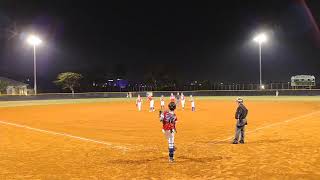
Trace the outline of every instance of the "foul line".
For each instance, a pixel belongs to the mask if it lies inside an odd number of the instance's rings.
[[[262,129],[263,129],[275,126],[281,124],[286,123],[300,119],[311,116],[315,114],[316,114],[320,113],[320,111],[316,111],[311,113],[310,113],[296,117],[288,119],[284,121],[278,122],[264,126],[260,127],[250,131],[247,131],[246,134],[254,133]],[[215,144],[229,140],[233,139],[234,137],[235,136],[231,136],[229,137],[221,140],[217,140],[212,143]]]
[[[8,125],[12,126],[26,129],[30,130],[58,136],[63,136],[84,141],[100,144],[104,145],[109,146],[112,148],[119,149],[125,151],[129,150],[128,149],[127,147],[118,145],[113,145],[113,144],[109,142],[96,140],[78,136],[73,135],[65,133],[58,132],[47,130],[41,129],[19,124],[2,121],[0,121],[0,124]],[[275,126],[281,124],[286,123],[314,115],[320,113],[320,111],[316,111],[311,113],[288,119],[284,121],[278,122],[264,126],[260,127],[250,131],[247,131],[246,134],[254,133],[262,129],[263,129]],[[234,138],[234,136],[230,136],[230,137],[223,139],[214,141],[213,144],[215,144],[229,140],[230,140]]]
[[[46,130],[41,129],[19,124],[2,121],[0,121],[1,124],[13,126],[30,130],[44,133],[54,135],[63,136],[67,137],[84,141],[91,142],[95,143],[109,146],[112,148],[119,149],[124,151],[128,150],[128,148],[124,146],[114,145],[112,143],[108,142],[91,139],[82,137],[69,134],[65,133],[58,132]]]

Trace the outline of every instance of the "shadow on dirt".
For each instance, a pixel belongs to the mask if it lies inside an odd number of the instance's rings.
[[[230,157],[215,156],[205,157],[193,157],[181,156],[177,156],[176,158],[176,162],[190,162],[201,163],[205,163],[219,161],[225,159],[229,159]],[[143,164],[157,162],[162,163],[167,161],[167,158],[165,157],[157,157],[159,158],[141,159],[131,159],[125,160],[123,159],[107,161],[107,163],[114,164],[138,164],[136,165]]]
[[[107,163],[116,164],[142,164],[151,162],[156,161],[160,161],[164,159],[163,157],[157,157],[159,158],[147,159],[122,159],[107,161]]]
[[[231,144],[232,140],[218,141],[213,141],[215,140],[211,141],[198,141],[195,143],[207,144],[211,144],[209,145],[214,144]]]
[[[246,141],[245,144],[271,144],[275,143],[286,142],[290,141],[290,139],[263,139],[265,140],[251,141]],[[213,144],[232,144],[232,140],[228,140],[224,141],[197,141],[197,143],[208,144],[212,145]]]
[[[182,162],[191,162],[204,163],[218,161],[222,160],[223,158],[222,156],[218,156],[204,157],[190,157],[182,156],[178,156],[177,159],[177,161]]]
[[[286,142],[290,141],[290,139],[264,139],[266,140],[251,141],[247,143],[254,144],[271,144],[275,143]]]

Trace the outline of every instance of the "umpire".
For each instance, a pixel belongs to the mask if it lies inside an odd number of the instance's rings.
[[[247,124],[246,115],[247,117],[248,111],[246,107],[245,107],[243,103],[243,99],[239,97],[236,100],[237,104],[238,102],[238,107],[235,114],[235,118],[237,121],[236,126],[236,130],[235,137],[233,141],[233,144],[238,144],[239,137],[240,135],[240,139],[239,143],[244,144],[245,131],[245,127]]]

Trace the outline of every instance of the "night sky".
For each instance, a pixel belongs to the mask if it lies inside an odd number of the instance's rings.
[[[142,80],[149,74],[160,76],[166,75],[179,80],[202,80],[238,82],[259,82],[259,75],[258,46],[252,40],[254,35],[262,30],[269,35],[269,42],[263,46],[262,62],[263,76],[263,81],[288,81],[292,75],[303,74],[311,74],[320,79],[320,36],[317,23],[320,23],[320,0],[307,0],[305,7],[302,0],[261,0],[199,1],[98,1],[22,0],[1,0],[0,5],[0,75],[21,80],[33,77],[33,63],[32,48],[25,43],[26,35],[30,32],[35,32],[43,38],[44,43],[38,49],[38,71],[39,85],[42,89],[51,88],[52,82],[59,72],[72,71],[82,73],[87,79],[120,77],[132,80]]]

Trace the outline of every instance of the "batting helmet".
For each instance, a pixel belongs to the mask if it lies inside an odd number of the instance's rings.
[[[170,102],[168,105],[169,110],[174,111],[176,108],[176,104],[174,102]]]

